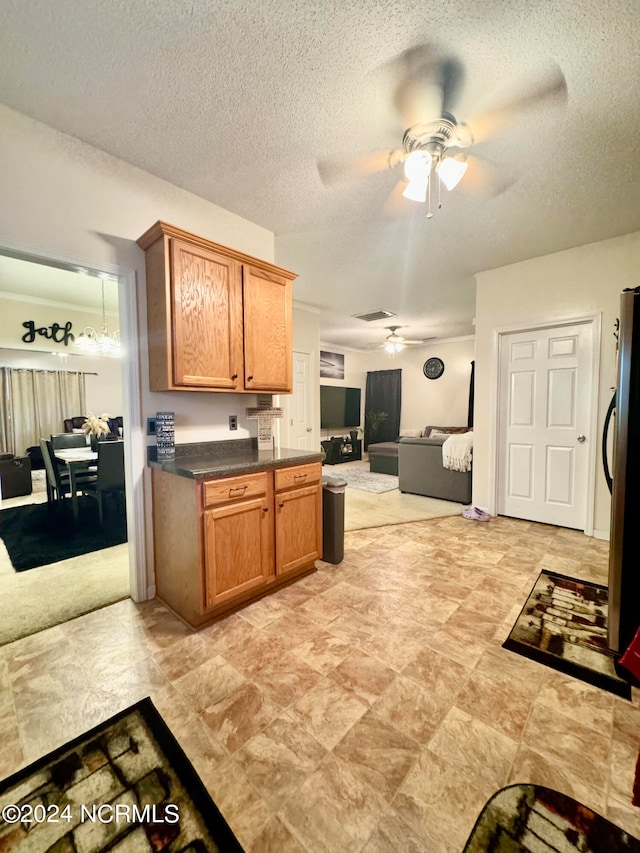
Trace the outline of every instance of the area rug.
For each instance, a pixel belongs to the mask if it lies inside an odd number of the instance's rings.
[[[464,848],[463,853],[484,853],[491,850],[500,853],[590,853],[640,853],[640,841],[569,796],[539,785],[517,784],[502,789],[492,796],[483,809]]]
[[[46,503],[22,505],[0,511],[0,536],[3,540],[13,567],[17,571],[23,571],[127,542],[126,521],[125,514],[112,503],[105,510],[105,525],[100,529],[96,501],[88,497],[80,497],[78,501],[79,509],[79,520],[77,524],[73,520],[70,505],[61,509],[49,509]]]
[[[631,698],[631,685],[619,675],[614,664],[615,659],[607,645],[608,592],[606,587],[549,572],[543,571],[536,582],[512,630],[503,647],[511,650],[627,699]]]
[[[343,469],[334,471],[327,475],[326,469],[322,474],[332,477],[346,480],[349,487],[356,489],[379,494],[398,489],[398,477],[396,476],[371,472],[363,468],[354,468]]]
[[[243,849],[235,837],[176,740],[149,699],[145,699],[13,775],[0,784],[0,850],[34,853],[77,851],[92,853],[103,851],[204,853],[208,851],[227,851],[241,853]]]

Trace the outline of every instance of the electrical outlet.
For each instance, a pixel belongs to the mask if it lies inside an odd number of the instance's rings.
[[[146,432],[147,436],[156,436],[156,418],[147,417],[146,422]]]
[[[237,420],[237,416],[235,415],[230,415],[229,418],[229,429],[232,430],[237,430],[238,426]]]

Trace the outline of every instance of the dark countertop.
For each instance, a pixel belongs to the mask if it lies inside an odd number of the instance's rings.
[[[148,447],[148,466],[176,475],[194,479],[217,478],[262,470],[321,461],[322,453],[282,448],[274,450],[258,450],[257,439],[241,439],[237,440],[176,445],[175,461],[167,462],[157,462],[155,447]]]

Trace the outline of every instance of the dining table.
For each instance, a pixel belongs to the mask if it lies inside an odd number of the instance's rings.
[[[87,446],[88,447],[61,448],[53,450],[55,458],[63,463],[67,466],[69,473],[70,493],[74,521],[78,522],[77,477],[77,473],[88,470],[91,465],[97,465],[98,453]]]

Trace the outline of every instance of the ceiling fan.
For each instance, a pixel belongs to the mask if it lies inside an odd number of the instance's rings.
[[[440,56],[432,45],[423,44],[403,52],[386,66],[397,81],[393,88],[393,104],[405,127],[401,147],[386,151],[373,152],[346,161],[318,160],[318,171],[325,185],[342,179],[395,168],[402,165],[404,173],[399,188],[403,188],[402,197],[417,202],[428,203],[427,219],[432,217],[431,196],[434,183],[437,191],[437,207],[441,208],[440,193],[442,183],[449,190],[453,190],[463,178],[471,164],[475,179],[464,182],[491,189],[494,195],[507,188],[509,182],[495,172],[476,155],[469,154],[468,149],[498,133],[522,112],[544,102],[566,100],[567,91],[566,80],[560,68],[554,64],[548,67],[517,96],[486,112],[461,121],[452,112],[464,75],[462,64],[456,58]]]
[[[422,340],[409,340],[398,334],[397,330],[405,327],[397,326],[384,327],[389,330],[390,334],[385,339],[384,343],[381,345],[384,350],[390,354],[402,351],[405,346],[418,345],[423,345],[424,341]]]

